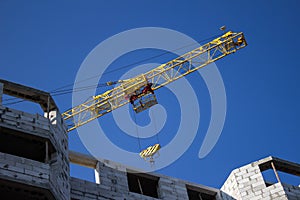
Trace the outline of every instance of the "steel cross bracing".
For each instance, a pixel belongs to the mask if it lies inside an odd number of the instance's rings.
[[[129,103],[129,97],[142,87],[152,82],[152,90],[155,90],[195,71],[213,62],[237,51],[247,45],[246,41],[242,32],[238,33],[229,31],[223,35],[177,58],[159,66],[143,74],[141,74],[133,78],[121,81],[121,84],[110,90],[109,90],[102,94],[92,97],[94,98],[67,111],[62,114],[63,118],[68,125],[69,126],[68,131],[70,131],[108,113],[128,103]],[[146,94],[140,93],[139,98]]]

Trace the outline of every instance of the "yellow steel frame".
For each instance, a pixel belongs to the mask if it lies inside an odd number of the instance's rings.
[[[128,97],[136,91],[148,83],[152,83],[152,89],[156,90],[163,86],[191,73],[211,63],[237,51],[238,50],[247,46],[246,41],[242,32],[238,33],[229,31],[223,35],[177,58],[159,66],[143,74],[141,74],[135,77],[121,82],[121,84],[110,90],[100,95],[94,96],[94,98],[67,111],[62,114],[63,118],[69,126],[68,132],[110,112],[128,103],[129,103]],[[144,94],[140,94],[140,96],[144,96]]]
[[[143,158],[146,158],[152,156],[161,148],[160,145],[161,144],[156,144],[152,146],[150,146],[146,149],[140,152],[140,156]]]
[[[152,162],[154,161],[153,156],[159,151],[161,147],[160,144],[156,144],[152,146],[150,146],[146,149],[141,151],[139,154],[144,160]]]

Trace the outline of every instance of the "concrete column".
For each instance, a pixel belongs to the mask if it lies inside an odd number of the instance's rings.
[[[127,172],[126,172],[124,167],[124,169],[120,168],[122,166],[113,166],[114,164],[109,162],[108,166],[102,162],[98,161],[95,171],[97,170],[98,174],[98,182],[99,180],[101,186],[110,188],[110,191],[115,192],[121,194],[125,194],[129,191],[127,179]],[[96,181],[97,183],[97,178]]]
[[[62,121],[61,116],[58,112],[57,110],[52,110],[54,111],[49,111],[49,113],[45,112],[44,115],[44,117],[49,119],[50,123],[53,125],[60,125],[61,121]]]
[[[162,177],[159,179],[158,188],[159,197],[164,200],[173,199],[188,200],[189,198],[187,192],[186,185],[184,182],[177,179],[175,179],[167,177]]]
[[[99,167],[99,163],[98,161],[95,170],[94,168],[95,182],[98,184],[100,184],[100,180]]]

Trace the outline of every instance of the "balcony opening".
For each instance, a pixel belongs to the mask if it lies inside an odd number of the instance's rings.
[[[29,159],[41,162],[48,162],[52,156],[50,155],[57,151],[56,150],[48,139],[39,137],[37,136],[24,133],[10,129],[4,128],[5,127],[0,127],[0,152],[9,154]]]
[[[95,169],[94,169],[87,167],[72,163],[70,163],[70,173],[71,177],[77,178],[83,180],[91,182],[96,182],[95,179],[95,172],[94,174]]]
[[[158,192],[157,192],[159,177],[152,176],[147,174],[133,173],[127,173],[127,177],[128,181],[129,191],[132,192],[148,196],[156,198],[158,198]]]
[[[55,200],[54,196],[52,194],[49,190],[28,185],[12,181],[4,180],[0,179],[0,189],[1,199],[5,199],[22,200],[26,199],[35,200]]]
[[[28,101],[24,99],[3,94],[2,99],[2,106],[28,113],[34,114],[36,113],[42,116],[44,115],[44,112],[39,105],[39,104],[36,103],[31,101]]]
[[[278,182],[277,180],[274,172],[273,169],[269,169],[265,170],[261,172],[265,183],[266,187],[268,187]]]
[[[198,188],[194,186],[186,185],[188,195],[189,199],[190,200],[216,200],[216,194],[218,194],[214,191],[211,191],[206,189],[200,188]]]
[[[285,183],[291,185],[298,186],[300,183],[300,166],[293,166],[296,164],[290,163],[285,162],[287,163],[280,162],[276,160],[273,160],[268,162],[260,164],[259,167],[263,177],[266,187],[267,187],[279,182]]]

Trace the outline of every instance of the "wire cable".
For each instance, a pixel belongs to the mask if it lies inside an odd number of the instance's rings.
[[[106,75],[114,72],[119,71],[126,68],[130,67],[130,66],[139,64],[165,55],[170,54],[174,51],[177,51],[191,46],[200,43],[210,40],[214,38],[220,37],[223,33],[222,34],[218,34],[203,40],[194,42],[178,48],[177,49],[173,49],[170,53],[169,51],[156,55],[150,57],[145,59],[140,60],[136,62],[131,63],[109,71],[103,73],[102,75]],[[90,77],[76,82],[77,84],[92,79],[99,77],[100,74],[96,74],[98,75],[92,76]],[[59,89],[61,89],[75,85],[74,84],[73,82],[72,84],[68,84],[64,86],[58,88],[51,91],[50,93],[59,91]],[[107,86],[106,84],[102,84],[100,85]]]
[[[26,100],[18,100],[18,101],[2,104],[5,106],[12,105],[23,102]],[[16,99],[18,99],[17,97]]]
[[[137,136],[139,148],[139,152],[141,152],[142,151],[140,139],[139,135],[137,122],[136,113],[132,114],[134,115],[135,124]]]
[[[136,65],[165,55],[170,54],[174,51],[180,50],[206,41],[215,38],[219,37],[224,34],[223,33],[221,34],[215,35],[209,38],[189,44],[186,45],[173,50],[170,53],[169,51],[156,55],[150,57],[127,65],[105,72],[101,75],[105,75],[116,72],[129,67],[133,65]],[[98,88],[108,86],[108,84],[106,83],[100,83],[96,85],[92,85],[79,87],[75,88],[65,89],[63,89],[74,85],[76,83],[71,83],[73,84],[68,84],[55,89],[49,92],[53,96],[58,96],[68,94],[70,93],[84,91],[90,89]],[[24,100],[18,100],[19,99],[14,97],[15,98],[6,99],[2,101],[14,101],[15,102],[6,103],[2,105],[13,105],[22,102],[26,101]],[[94,78],[99,77],[100,74],[93,76],[76,82],[77,84]],[[17,101],[15,101],[13,100],[17,100]],[[113,81],[116,82],[118,81]]]
[[[154,126],[155,131],[154,129],[154,131],[157,132],[157,128],[155,115],[154,114],[152,110],[153,109],[150,109],[150,113],[153,118]],[[154,135],[156,135],[157,143],[158,144],[160,144],[159,137],[158,135],[160,134],[158,133],[156,134]]]

